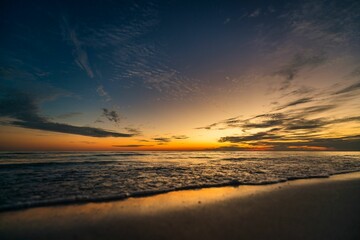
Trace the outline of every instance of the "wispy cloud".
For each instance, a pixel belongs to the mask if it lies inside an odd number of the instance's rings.
[[[257,8],[259,9],[255,9],[250,15],[249,13],[249,17],[258,17],[261,13],[261,9]]]
[[[272,21],[259,23],[258,28],[258,37],[252,42],[256,45],[257,51],[253,54],[259,54],[258,58],[261,63],[256,66],[253,71],[249,71],[243,78],[250,82],[255,80],[262,81],[266,77],[269,85],[269,92],[278,92],[279,90],[283,93],[290,91],[307,81],[305,79],[318,77],[317,74],[323,69],[327,68],[330,73],[332,67],[339,67],[342,63],[344,68],[348,67],[350,62],[354,63],[359,62],[359,57],[354,53],[358,51],[356,43],[360,32],[360,24],[358,20],[360,16],[360,3],[355,1],[346,1],[346,3],[340,1],[326,0],[307,1],[301,1],[289,2],[283,8],[279,8],[276,14],[278,23],[275,30]],[[350,57],[354,58],[348,62],[344,61]],[[357,71],[355,67],[355,76]]]
[[[139,129],[131,127],[125,127],[124,129],[128,132],[132,134],[137,135],[137,136],[142,134],[142,131]]]
[[[355,20],[359,15],[360,4],[356,1],[349,1],[346,3],[339,1],[325,1],[321,0],[319,1],[306,1],[301,3],[300,7],[288,13],[287,17],[291,25],[293,33],[298,36],[302,36],[302,39],[306,38],[316,43],[323,43],[322,47],[330,48],[342,44],[347,44],[355,36],[359,34],[359,23]]]
[[[226,18],[223,23],[224,24],[228,24],[231,20],[231,18]]]
[[[99,96],[103,97],[106,102],[107,102],[111,100],[111,98],[107,91],[106,92],[103,85],[99,85],[96,90]]]
[[[313,101],[313,99],[309,97],[304,97],[306,98],[301,98],[288,103],[284,105],[279,107],[277,110],[281,110],[285,108],[294,106],[303,104],[308,103],[312,101]]]
[[[312,54],[308,55],[300,54],[296,54],[290,62],[283,66],[273,74],[278,75],[284,78],[280,91],[281,90],[288,88],[291,82],[297,75],[301,70],[306,68],[311,69],[316,67],[326,62],[326,58],[324,55]]]
[[[70,26],[67,19],[64,16],[62,20],[63,36],[66,41],[73,46],[73,54],[75,58],[75,63],[91,78],[95,77],[94,76],[94,72],[91,67],[89,62],[88,55],[83,45],[84,45],[79,39],[75,29],[71,27]]]
[[[351,85],[339,90],[334,93],[335,94],[341,94],[348,93],[358,90],[360,90],[360,81],[358,82],[357,82]]]
[[[110,24],[106,23],[91,27],[90,25],[82,36],[82,41],[80,47],[85,46],[89,48],[96,49],[97,53],[94,57],[106,65],[106,72],[103,72],[104,77],[120,87],[128,89],[138,87],[142,87],[160,93],[162,97],[167,97],[177,99],[183,98],[197,90],[196,80],[188,77],[171,64],[170,58],[164,49],[164,43],[157,41],[149,41],[147,36],[154,31],[160,22],[157,4],[151,3],[143,3],[139,5],[134,3],[131,7],[126,8],[126,17],[120,18],[121,21],[117,20]],[[99,95],[106,96],[103,86],[99,86],[98,91]],[[125,9],[121,9],[119,14]],[[135,14],[128,14],[132,12]]]

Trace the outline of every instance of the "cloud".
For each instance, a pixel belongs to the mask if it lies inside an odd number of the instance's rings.
[[[158,142],[165,143],[171,142],[171,138],[162,137],[158,137],[156,138],[152,138],[153,140]]]
[[[229,118],[224,120],[222,123],[227,125],[228,126],[238,127],[238,124],[242,122],[239,118],[240,117],[232,117],[234,118]]]
[[[268,150],[332,150],[355,151],[360,151],[360,135],[348,136],[344,137],[332,138],[309,137],[304,139],[292,139],[281,135],[273,134],[270,132],[262,132],[251,135],[245,136],[229,136],[220,138],[219,142],[223,143],[227,142],[240,144],[246,144],[246,147],[232,147],[231,150],[238,150],[255,149],[261,146],[261,148],[268,148]]]
[[[96,90],[99,96],[104,97],[105,101],[107,102],[111,100],[111,98],[107,91],[106,92],[103,86],[104,85],[99,85]]]
[[[277,110],[281,110],[285,108],[294,106],[302,104],[311,102],[314,99],[307,97],[306,98],[302,98],[288,103],[278,108]]]
[[[337,95],[335,94],[340,94],[352,92],[360,89],[360,82],[357,82],[349,86],[335,92],[334,94]]]
[[[261,13],[261,9],[257,8],[259,9],[255,9],[250,15],[249,13],[249,17],[258,17]]]
[[[257,128],[267,128],[281,125],[282,123],[283,125],[283,120],[281,119],[269,119],[271,120],[266,120],[259,123],[246,123],[240,126],[246,129]]]
[[[175,135],[171,137],[172,139],[181,140],[188,139],[189,137],[185,135]]]
[[[360,116],[353,116],[355,117],[350,117],[334,119],[327,119],[323,118],[315,119],[287,118],[282,118],[282,124],[274,124],[275,127],[267,131],[264,131],[251,134],[244,134],[240,136],[231,136],[221,137],[219,140],[220,143],[227,143],[225,142],[240,144],[238,143],[249,145],[252,149],[256,144],[272,146],[272,150],[284,150],[288,149],[297,150],[356,150],[360,150],[360,145],[356,145],[360,140],[360,136],[358,135],[333,138],[325,137],[319,134],[321,128],[324,128],[330,125],[335,124],[353,122],[360,122]],[[250,130],[256,130],[262,127],[256,126]]]
[[[278,29],[274,29],[272,21],[263,23],[262,31],[259,35],[257,42],[261,42],[262,46],[262,58],[266,59],[268,67],[265,71],[265,75],[276,76],[281,80],[280,87],[271,87],[275,90],[287,90],[299,83],[297,80],[304,76],[303,74],[323,66],[329,68],[337,66],[345,62],[344,59],[353,58],[352,63],[358,62],[358,56],[354,53],[358,51],[356,43],[360,32],[360,24],[358,20],[359,16],[360,4],[355,1],[343,1],[331,0],[327,1],[321,0],[316,1],[293,1],[285,6],[278,9],[277,14],[279,22],[277,22]],[[258,67],[257,71],[259,76],[264,67]],[[354,77],[358,71],[355,72],[347,77]],[[320,74],[320,71],[316,71],[315,74]],[[349,66],[349,62],[344,63]],[[314,75],[309,78],[317,77]]]
[[[232,146],[228,149],[255,149],[255,147],[262,149],[270,148],[273,150],[343,150],[355,150],[360,148],[354,143],[358,143],[357,130],[353,131],[354,136],[348,133],[347,134],[338,129],[339,124],[349,123],[349,126],[356,129],[360,126],[360,117],[356,111],[338,115],[338,113],[347,109],[345,105],[354,100],[356,103],[357,95],[351,98],[343,93],[348,93],[357,90],[359,87],[358,83],[354,83],[339,90],[330,89],[326,90],[305,92],[307,96],[286,102],[278,107],[266,113],[247,118],[233,117],[197,129],[233,129],[239,132],[218,138],[220,143],[240,144],[240,146]],[[340,137],[328,138],[335,135]],[[298,94],[290,94],[293,96]]]
[[[147,142],[157,142],[158,145],[164,145],[173,141],[174,140],[184,140],[189,138],[188,136],[184,135],[173,135],[175,136],[167,137],[159,137],[151,138],[151,140],[140,140],[138,141]]]
[[[318,129],[326,125],[327,123],[321,119],[314,119],[310,120],[304,119],[296,119],[289,122],[285,125],[285,129],[291,130],[308,129]]]
[[[244,120],[240,119],[240,116],[236,116],[236,117],[229,118],[221,121],[219,122],[213,123],[203,127],[198,127],[194,129],[201,129],[210,130],[212,129],[223,130],[227,128],[236,128],[241,126],[241,124],[245,122]]]
[[[162,97],[167,97],[177,99],[183,99],[190,94],[198,90],[196,80],[189,77],[183,73],[171,63],[171,58],[164,50],[164,43],[160,41],[149,41],[149,37],[156,29],[161,20],[158,10],[159,6],[155,3],[151,2],[145,2],[140,4],[130,4],[116,12],[117,15],[122,15],[122,18],[115,17],[112,23],[98,21],[97,26],[89,26],[81,36],[82,42],[84,47],[96,49],[98,53],[95,57],[105,65],[107,70],[104,74],[108,80],[114,84],[118,83],[119,87],[128,89],[141,86],[151,91],[155,91],[162,94]],[[98,92],[102,92],[100,87]]]
[[[67,124],[52,122],[45,120],[41,120],[43,121],[28,122],[30,121],[12,121],[11,124],[12,125],[25,128],[41,130],[46,131],[63,133],[79,135],[94,137],[132,137],[133,135],[131,134],[114,132],[98,128],[88,127],[80,127]]]
[[[325,147],[329,149],[333,149],[347,151],[345,150],[354,151],[359,151],[360,149],[360,135],[356,135],[354,136],[350,136],[337,138],[333,138],[315,139],[307,143],[308,146],[316,146]]]
[[[139,129],[128,127],[123,128],[128,131],[130,133],[136,135],[140,135],[142,133]]]
[[[7,95],[3,96],[0,100],[0,117],[8,117],[16,120],[12,120],[5,122],[7,124],[19,127],[53,132],[72,134],[95,137],[132,137],[133,134],[114,132],[98,128],[88,127],[72,126],[74,125],[53,122],[39,114],[39,109],[38,105],[40,100],[32,96],[25,93],[14,90],[8,90]]]
[[[329,121],[329,124],[334,124],[339,123],[359,121],[360,123],[360,116],[356,116],[352,117],[349,117],[337,119],[333,119],[332,121]]]
[[[188,136],[184,135],[174,135],[170,137],[156,137],[149,139],[142,139],[137,141],[142,142],[156,142],[158,146],[159,145],[164,145],[173,141],[174,140],[184,140],[189,138]]]
[[[259,128],[266,128],[278,126],[282,124],[283,124],[284,119],[285,117],[280,113],[276,113],[274,114],[264,114],[258,115],[252,118],[243,120],[237,120],[239,124],[235,126],[237,127],[246,129]],[[227,125],[227,127],[235,127],[232,125]]]
[[[119,124],[121,119],[121,118],[118,112],[114,110],[110,110],[106,108],[104,108],[102,109],[103,113],[102,111],[102,116],[106,118],[108,121],[113,122],[116,124]]]
[[[240,143],[244,142],[251,141],[268,140],[279,139],[282,137],[272,133],[273,131],[272,129],[271,131],[265,132],[261,132],[254,134],[243,136],[233,136],[221,137],[219,140],[220,143],[226,142],[235,143]]]
[[[326,57],[322,54],[317,54],[311,53],[313,54],[296,54],[291,61],[287,64],[283,66],[278,70],[274,72],[274,74],[282,77],[285,79],[282,85],[280,90],[283,90],[288,88],[290,84],[291,81],[297,76],[300,71],[306,68],[311,69],[316,67],[326,62]]]
[[[215,123],[202,127],[198,127],[194,129],[204,129],[208,130],[212,129],[218,125],[220,123]]]
[[[353,151],[359,151],[360,149],[360,135],[355,135],[353,136],[342,137],[336,138],[321,138],[309,139],[309,140],[305,142],[291,143],[281,143],[277,144],[277,149],[280,150],[330,150]]]
[[[314,91],[314,89],[310,87],[306,86],[302,86],[302,87],[296,89],[290,92],[288,95],[301,95],[308,94]]]
[[[340,106],[337,104],[322,104],[324,105],[312,106],[308,107],[301,109],[300,108],[299,114],[302,114],[304,116],[312,115],[329,111],[330,110],[332,110]]]
[[[212,130],[210,129],[222,130],[230,128],[245,128],[243,129],[252,128],[265,128],[279,125],[283,122],[281,118],[282,114],[280,113],[275,113],[273,114],[263,114],[247,119],[240,119],[240,117],[236,117],[230,118],[211,124],[204,127],[199,127],[195,129],[201,129]],[[256,120],[256,122],[253,121]]]
[[[226,18],[223,23],[224,24],[228,24],[231,20],[231,18]]]
[[[236,126],[229,124],[222,128],[235,128],[233,127],[241,128],[247,130],[256,130],[266,128],[273,128],[277,127],[281,129],[288,130],[320,129],[321,128],[332,124],[344,122],[357,121],[359,117],[355,116],[353,117],[329,119],[324,118],[318,118],[308,119],[304,117],[315,115],[314,114],[329,110],[335,107],[332,105],[325,105],[323,106],[312,107],[304,108],[299,110],[289,111],[284,113],[266,114],[258,115],[252,118],[243,120],[237,120],[237,124]]]
[[[339,45],[344,46],[359,35],[359,23],[358,21],[360,5],[358,2],[350,1],[349,2],[343,1],[307,1],[301,3],[300,7],[288,13],[288,20],[292,27],[292,31],[295,35],[308,40],[321,47],[325,47],[329,48],[339,46]]]
[[[79,40],[76,32],[75,29],[71,28],[66,18],[64,16],[63,18],[62,25],[63,31],[63,35],[67,42],[73,46],[73,54],[75,58],[75,62],[82,70],[86,72],[86,73],[90,78],[94,78],[94,73],[91,67],[88,59],[88,55],[86,51],[84,49],[83,43]]]
[[[214,130],[212,129],[221,130],[235,128],[241,129],[243,131],[254,129],[280,127],[286,129],[312,129],[319,128],[331,124],[331,120],[324,118],[316,118],[317,115],[324,114],[329,114],[330,112],[341,108],[348,99],[344,96],[338,95],[336,99],[327,97],[334,93],[331,91],[325,91],[317,92],[313,90],[309,91],[305,87],[304,92],[308,95],[308,93],[312,93],[312,95],[289,101],[283,104],[277,102],[276,105],[280,105],[269,111],[268,113],[256,115],[254,117],[246,118],[241,118],[238,116],[219,121],[205,126],[196,128],[199,129]],[[358,87],[355,83],[349,87],[343,89],[350,89],[354,90]],[[354,115],[351,115],[347,118],[354,117]],[[336,120],[336,115],[332,117]],[[298,94],[289,94],[293,96]]]

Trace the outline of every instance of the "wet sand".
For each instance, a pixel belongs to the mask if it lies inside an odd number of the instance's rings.
[[[24,210],[5,212],[0,213],[0,239],[155,239],[330,239],[360,239],[360,173],[351,173],[338,175],[324,179],[312,179],[291,181],[283,183],[261,186],[247,186],[214,188],[173,192],[147,197],[129,199],[121,201],[35,208]]]

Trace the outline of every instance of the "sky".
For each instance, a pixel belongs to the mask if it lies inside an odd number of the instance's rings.
[[[100,150],[123,151],[146,150],[360,150],[360,1],[337,1],[317,0],[305,1],[112,1],[32,1],[4,0],[0,4],[0,150],[10,151],[51,150]]]

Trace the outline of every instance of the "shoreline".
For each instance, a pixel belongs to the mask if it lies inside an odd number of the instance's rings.
[[[303,178],[301,177],[294,177],[274,182],[248,183],[243,183],[236,181],[232,181],[225,183],[211,185],[207,185],[189,186],[173,189],[169,189],[147,192],[142,192],[134,193],[130,195],[125,194],[121,195],[102,197],[104,198],[95,198],[91,199],[87,198],[81,198],[58,200],[52,201],[27,204],[24,203],[17,206],[0,206],[0,214],[6,212],[21,211],[29,209],[47,207],[52,207],[74,205],[81,205],[91,203],[105,203],[115,201],[126,201],[127,199],[136,198],[152,197],[173,192],[186,191],[208,189],[215,188],[234,187],[234,188],[242,186],[264,186],[284,183],[294,181],[302,180],[323,179],[327,179],[335,177],[339,175],[353,174],[359,173],[360,175],[360,170],[356,170],[352,171],[349,171],[337,173],[330,175],[322,175],[308,176]]]
[[[328,178],[317,178],[293,180],[275,184],[261,185],[246,185],[221,187],[176,191],[150,196],[129,198],[119,201],[38,207],[14,211],[0,212],[0,235],[2,239],[126,239],[228,239],[352,239],[357,239],[360,235],[360,187],[360,172],[333,175]]]

